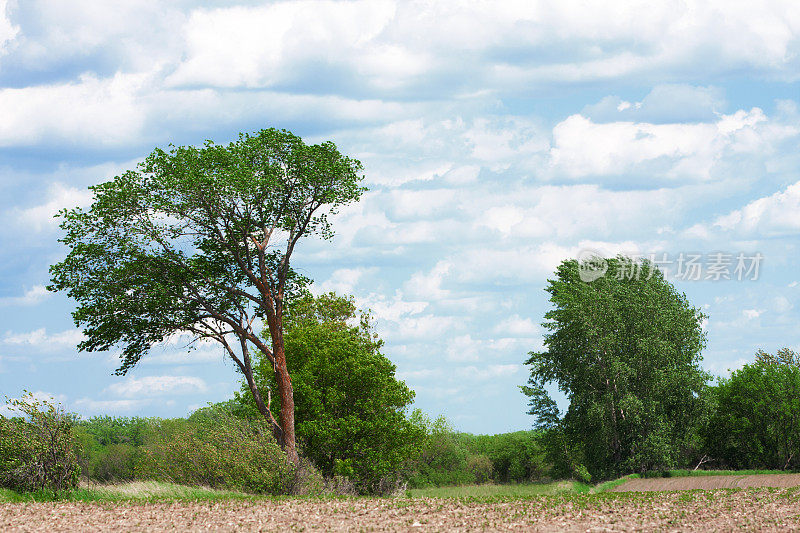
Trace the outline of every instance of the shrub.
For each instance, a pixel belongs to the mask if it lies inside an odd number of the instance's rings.
[[[409,485],[414,488],[432,486],[441,486],[471,484],[475,482],[474,475],[467,469],[467,461],[468,451],[464,441],[449,425],[443,416],[432,420],[419,410],[415,410],[412,414],[411,419],[423,436],[418,452],[409,463]]]
[[[199,485],[258,493],[283,494],[314,490],[313,485],[322,483],[321,479],[314,481],[315,472],[307,466],[298,470],[288,460],[272,436],[266,423],[260,420],[246,420],[224,412],[219,412],[212,415],[187,420],[183,419],[151,421],[136,466],[136,477],[161,480],[190,485]]]
[[[464,435],[468,449],[473,454],[481,454],[486,456],[490,459],[492,466],[491,476],[496,483],[527,482],[539,480],[552,474],[550,466],[546,460],[546,452],[542,440],[542,433],[535,431],[518,431],[518,432],[481,436]]]
[[[77,487],[80,469],[76,458],[75,441],[72,431],[74,417],[48,402],[36,399],[29,393],[17,400],[10,400],[6,403],[20,413],[21,417],[7,418],[0,416],[0,486],[22,492],[40,490],[61,491]]]
[[[135,479],[135,469],[139,452],[137,448],[129,444],[111,444],[107,446],[100,447],[88,457],[88,476],[92,479],[105,482],[110,482],[129,481]]]
[[[478,455],[471,455],[467,457],[466,466],[467,470],[474,476],[474,482],[480,484],[488,482],[492,479],[493,467],[491,459],[485,455],[480,454]]]

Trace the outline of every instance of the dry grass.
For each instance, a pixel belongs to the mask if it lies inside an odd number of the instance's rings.
[[[541,496],[524,499],[399,499],[362,498],[333,500],[283,499],[204,501],[198,502],[43,502],[0,504],[0,531],[98,531],[113,530],[136,531],[204,531],[208,530],[229,531],[339,530],[344,531],[433,531],[516,530],[545,531],[647,531],[738,530],[742,529],[776,531],[800,530],[800,496],[796,489],[746,489],[736,490],[653,493],[593,494]]]

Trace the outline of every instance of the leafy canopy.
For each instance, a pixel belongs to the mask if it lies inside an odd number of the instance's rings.
[[[251,342],[271,358],[270,349],[252,329],[254,318],[267,316],[279,328],[284,301],[309,281],[292,271],[288,261],[300,237],[314,234],[328,240],[333,233],[328,215],[360,197],[360,162],[341,155],[331,142],[310,146],[288,131],[269,129],[245,135],[225,146],[208,141],[201,147],[171,147],[168,151],[156,149],[137,168],[91,188],[95,199],[90,209],[63,210],[60,215],[65,236],[60,240],[70,248],[69,256],[51,268],[53,290],[64,290],[79,303],[72,317],[87,335],[78,348],[89,352],[122,346],[120,375],[134,366],[152,345],[175,333],[189,333],[195,338],[209,338],[223,343],[243,372],[248,362],[237,358],[227,340],[234,333],[242,343]]]

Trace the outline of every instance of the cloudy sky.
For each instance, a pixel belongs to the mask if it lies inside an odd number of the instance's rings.
[[[321,1],[253,2],[0,0],[0,394],[15,397],[24,389],[54,397],[79,414],[182,416],[199,405],[228,398],[239,382],[233,366],[212,346],[186,355],[178,343],[160,346],[126,377],[115,377],[116,353],[77,354],[74,346],[82,338],[69,317],[74,305],[62,294],[47,294],[48,267],[66,254],[52,216],[59,208],[90,204],[87,188],[129,169],[157,146],[232,140],[238,132],[274,126],[288,129],[313,142],[333,140],[343,152],[363,160],[369,193],[335,220],[337,235],[332,242],[307,242],[296,255],[297,268],[316,280],[315,289],[354,294],[361,306],[372,308],[388,356],[417,395],[416,405],[431,414],[445,414],[459,430],[488,433],[527,428],[526,401],[517,388],[526,381],[525,353],[541,348],[546,279],[558,262],[587,250],[649,254],[672,261],[670,279],[710,316],[704,366],[718,376],[749,361],[758,349],[798,348],[800,197],[800,5],[795,1],[699,1],[541,2]],[[700,280],[677,277],[677,259],[699,256]],[[761,253],[758,275],[736,276],[737,257],[752,258]],[[719,252],[731,280],[708,275]]]

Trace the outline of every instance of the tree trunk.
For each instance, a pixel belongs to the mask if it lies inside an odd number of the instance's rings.
[[[281,428],[283,431],[283,448],[289,460],[295,464],[300,464],[300,457],[297,452],[297,444],[294,432],[294,391],[292,388],[292,380],[286,367],[286,355],[283,349],[283,343],[281,343],[280,349],[273,352],[275,356],[275,378],[278,383],[278,392],[281,398]]]
[[[275,438],[277,443],[283,447],[283,433],[282,429],[274,417],[271,410],[270,401],[265,404],[253,377],[251,369],[249,372],[245,370],[245,377],[255,401],[258,410],[261,414],[270,424],[274,438]]]
[[[283,441],[282,444],[285,452],[289,460],[296,465],[299,464],[299,456],[296,445],[294,411],[293,389],[286,363],[285,352],[281,337],[278,341],[273,343],[273,353],[275,360],[275,366],[276,378],[281,405],[280,419],[281,423]]]

